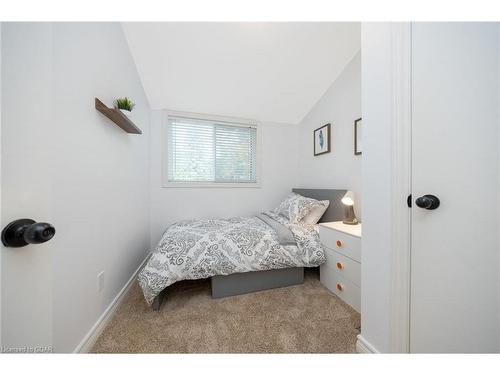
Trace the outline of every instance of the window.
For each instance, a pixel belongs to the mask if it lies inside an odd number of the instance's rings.
[[[225,184],[233,186],[257,185],[257,128],[256,124],[214,120],[205,118],[169,115],[167,123],[167,186],[183,184],[188,185],[206,185],[221,186]]]

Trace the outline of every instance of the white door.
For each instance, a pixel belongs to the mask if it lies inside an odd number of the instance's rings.
[[[499,305],[498,192],[499,174],[498,151],[499,71],[498,56],[499,52],[498,25],[493,23],[415,23],[412,30],[412,191],[413,198],[412,217],[410,352],[499,352]],[[433,210],[417,207],[415,199],[430,193],[440,199],[439,207]]]
[[[54,133],[51,118],[51,101],[52,89],[50,73],[52,64],[50,44],[51,25],[41,23],[27,23],[23,24],[3,23],[1,33],[2,40],[1,47],[1,147],[2,151],[1,166],[2,185],[1,192],[1,223],[2,229],[10,222],[17,219],[28,218],[44,222],[52,222],[52,205],[50,199],[52,195],[52,174],[53,166],[49,138],[58,136]],[[52,240],[41,244],[15,248],[1,246],[2,347],[6,350],[39,350],[52,344],[52,255],[53,245],[57,238],[57,234]],[[33,61],[37,62],[38,69],[34,69]],[[25,106],[30,106],[32,110],[26,111]]]

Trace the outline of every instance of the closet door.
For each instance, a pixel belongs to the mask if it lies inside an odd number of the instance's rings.
[[[498,121],[499,102],[498,25],[490,23],[415,23],[412,30],[412,221],[410,347],[411,352],[497,352],[499,348],[499,303],[498,195],[499,177],[498,148],[499,144]],[[440,199],[440,205],[431,197],[416,199],[431,194]]]

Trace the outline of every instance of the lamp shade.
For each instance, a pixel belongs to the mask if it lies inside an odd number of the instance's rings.
[[[352,206],[354,205],[355,193],[352,191],[347,191],[346,193],[341,200],[342,203],[347,206]]]

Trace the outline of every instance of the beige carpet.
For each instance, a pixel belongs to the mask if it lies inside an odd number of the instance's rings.
[[[92,349],[96,353],[152,353],[157,352],[172,353],[353,353],[360,320],[359,314],[329,291],[319,282],[317,272],[307,272],[304,284],[295,286],[212,300],[210,293],[210,284],[208,280],[177,283],[170,287],[160,311],[156,313],[147,305],[137,284],[132,289]]]

